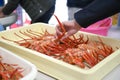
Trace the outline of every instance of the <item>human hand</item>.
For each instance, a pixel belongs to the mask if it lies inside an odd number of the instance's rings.
[[[80,28],[83,28],[74,20],[70,20],[72,21],[68,21],[62,22],[62,23],[66,31],[65,35],[60,39],[62,40],[74,34],[80,30]],[[58,36],[62,35],[62,30],[61,30],[59,25],[60,24],[56,25],[56,37],[58,37]]]
[[[0,7],[0,18],[1,18],[5,17],[4,13],[2,11],[3,7]]]

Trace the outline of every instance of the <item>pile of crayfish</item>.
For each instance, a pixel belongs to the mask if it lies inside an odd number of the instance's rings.
[[[19,79],[23,77],[22,72],[23,71],[21,67],[17,67],[19,66],[16,64],[10,64],[3,62],[2,61],[3,57],[2,59],[2,56],[0,56],[0,80],[21,80]]]
[[[46,30],[43,34],[29,29],[29,30],[24,31],[26,32],[19,31],[21,34],[25,35],[30,38],[28,38],[26,39],[21,36],[20,37],[17,33],[13,33],[18,37],[23,39],[16,41],[15,41],[8,39],[3,36],[2,37],[3,39],[15,42],[16,43],[27,48],[34,50],[47,55],[53,57],[57,59],[62,60],[68,63],[79,66],[82,68],[88,67],[90,68],[92,67],[109,55],[114,51],[111,46],[104,44],[102,40],[98,37],[99,39],[99,41],[92,41],[88,39],[90,38],[83,39],[86,37],[82,34],[80,34],[78,39],[74,36],[67,38],[65,40],[58,42],[56,42],[56,37],[55,39],[54,34],[51,34],[47,31]]]
[[[19,31],[19,33],[23,35],[28,37],[29,38],[25,38],[21,36],[16,33],[13,34],[22,39],[17,41],[11,40],[3,36],[2,37],[3,39],[11,41],[25,47],[39,52],[52,57],[63,61],[68,63],[74,65],[78,66],[82,68],[91,68],[101,61],[102,60],[108,56],[115,51],[113,49],[111,46],[105,44],[100,37],[98,37],[99,41],[95,41],[89,40],[88,35],[85,39],[85,36],[82,34],[79,35],[79,37],[77,37],[74,35],[67,38],[61,41],[60,39],[61,37],[57,38],[56,40],[55,35],[56,34],[49,33],[46,29],[45,31],[41,33],[30,29],[28,29],[24,31]],[[62,28],[63,29],[64,29],[62,25],[58,19],[57,19],[59,23]],[[62,37],[65,34],[65,30],[63,30],[63,32]]]

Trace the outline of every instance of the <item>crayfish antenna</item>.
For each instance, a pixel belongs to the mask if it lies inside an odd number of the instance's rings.
[[[65,35],[66,31],[63,25],[55,14],[54,15],[63,33],[61,34],[63,35],[58,36],[58,39],[56,39],[56,42],[60,41],[61,38]]]

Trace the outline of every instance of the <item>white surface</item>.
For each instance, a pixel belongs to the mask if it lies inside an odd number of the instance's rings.
[[[3,60],[2,61],[9,64],[18,64],[18,66],[22,67],[24,71],[22,72],[24,73],[22,73],[24,77],[19,80],[34,80],[37,74],[37,70],[35,66],[29,62],[22,58],[16,55],[15,55],[11,52],[1,47],[0,48],[0,55],[2,56]]]
[[[107,74],[103,80],[120,80],[120,65],[118,66],[112,71],[110,71],[112,72],[108,74],[108,76]],[[109,67],[108,66],[108,68],[109,68]]]
[[[38,72],[36,77],[35,80],[58,80],[54,78],[41,72]]]
[[[0,24],[4,26],[8,26],[16,22],[17,20],[17,14],[13,13],[12,14],[3,18],[0,18]]]
[[[118,65],[113,71],[112,70],[110,74],[109,72],[109,74],[105,76],[103,80],[120,80],[120,65]],[[37,76],[35,80],[58,80],[54,78],[41,72],[39,72],[38,71]],[[108,68],[109,68],[109,67],[108,66]],[[101,72],[101,74],[102,74],[102,73]]]
[[[108,37],[115,38],[115,39],[119,39],[120,41],[120,27],[115,25],[116,26],[112,26],[109,30],[108,33]]]

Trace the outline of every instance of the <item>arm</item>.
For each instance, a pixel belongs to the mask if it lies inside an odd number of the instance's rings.
[[[62,22],[63,23],[66,30],[66,34],[64,35],[62,39],[66,39],[65,38],[70,36],[74,34],[78,31],[80,30],[80,28],[89,26],[90,25],[98,21],[107,17],[112,16],[112,15],[117,13],[120,12],[120,0],[96,0],[94,1],[89,5],[82,10],[81,10],[76,13],[75,12],[74,18],[75,16],[75,20],[70,21]],[[60,29],[59,30],[59,25],[57,25],[56,28],[56,35],[58,36],[62,33]]]
[[[74,14],[76,15],[74,15],[76,22],[77,20],[77,23],[83,27],[85,27],[89,26],[89,25],[94,23],[107,17],[114,15],[116,13],[120,12],[120,0],[96,0],[94,1],[89,5],[82,10],[81,10]]]
[[[21,0],[8,0],[7,4],[3,7],[2,11],[4,15],[8,15],[12,13],[17,7],[20,1]]]

